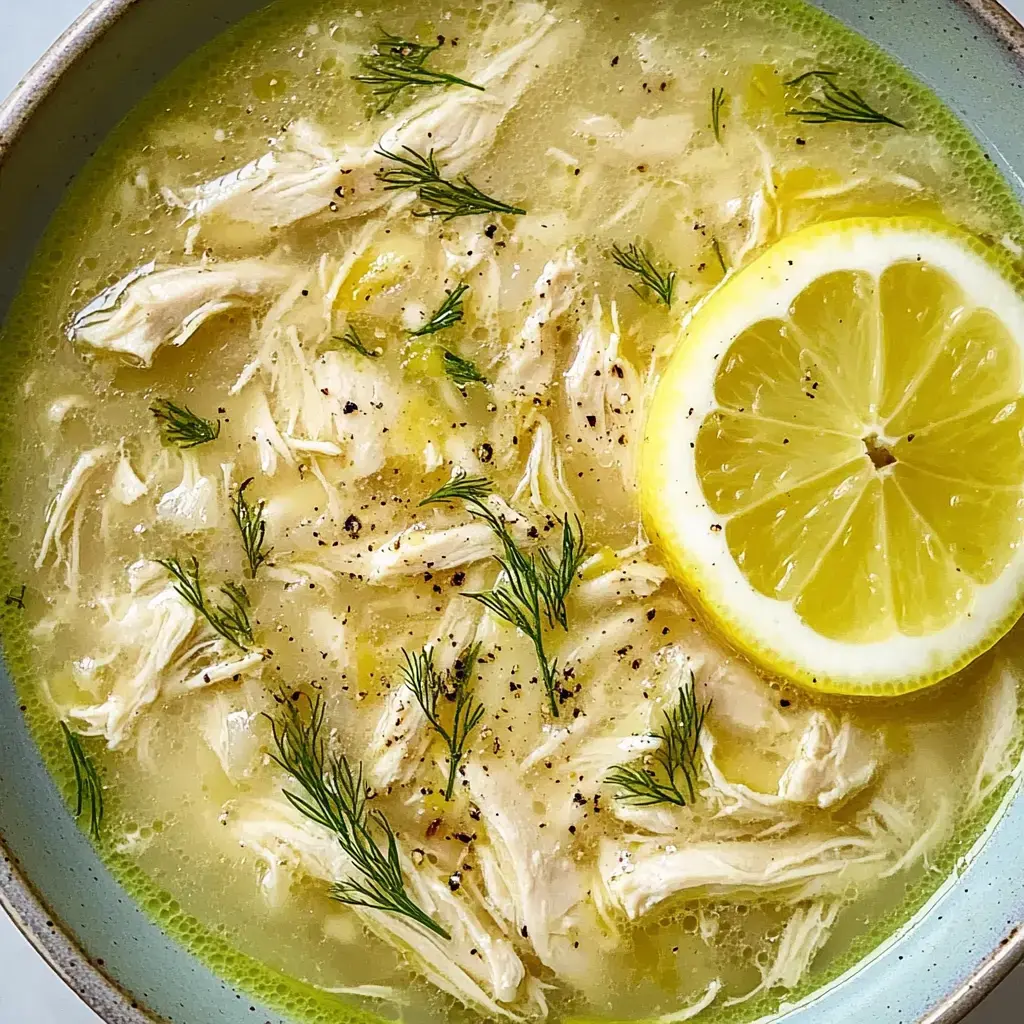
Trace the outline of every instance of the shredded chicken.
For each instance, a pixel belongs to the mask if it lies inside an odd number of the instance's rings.
[[[233,263],[176,267],[158,270],[152,262],[137,269],[93,299],[72,321],[67,334],[73,343],[128,356],[144,366],[150,366],[157,351],[163,345],[182,346],[207,321],[230,310],[264,301],[283,289],[294,272],[258,259]]]
[[[745,785],[729,782],[715,761],[715,740],[711,728],[702,731],[701,744],[708,776],[706,796],[719,806],[719,814],[759,817],[770,817],[800,812],[792,805],[807,805],[823,809],[838,805],[863,788],[872,780],[878,765],[871,738],[847,721],[838,726],[830,715],[816,711],[811,714],[795,755],[785,768],[776,793],[760,793]]]
[[[567,516],[580,517],[580,510],[565,479],[561,458],[556,447],[550,422],[542,415],[537,415],[532,426],[532,443],[524,473],[512,498],[513,502],[521,502],[528,496],[532,507],[538,512],[560,519]]]
[[[501,367],[494,384],[496,394],[506,400],[529,399],[540,396],[551,386],[558,343],[557,331],[560,319],[574,303],[579,293],[579,269],[573,249],[569,249],[563,255],[546,263],[534,287],[534,300],[517,342],[504,355]]]
[[[408,781],[423,759],[432,737],[432,732],[422,708],[407,685],[403,683],[388,693],[369,745],[370,765],[368,775],[372,785],[383,788]],[[449,602],[430,642],[436,667],[441,673],[451,669],[458,657],[476,638],[482,615],[482,606],[458,596]],[[471,572],[465,584],[468,590],[482,589],[484,578],[482,571],[478,569]]]
[[[122,505],[128,506],[133,504],[148,492],[148,485],[135,472],[125,449],[125,438],[121,439],[118,451],[118,461],[115,468],[111,484],[111,496]]]
[[[450,890],[446,879],[439,878],[426,860],[419,868],[403,854],[403,871],[414,899],[452,933],[450,942],[399,916],[361,907],[352,908],[375,935],[407,954],[415,968],[440,989],[484,1014],[516,1019],[543,1015],[535,999],[533,986],[526,983],[527,971],[511,945],[482,910]],[[302,817],[282,799],[261,799],[227,808],[227,818],[232,834],[263,866],[262,886],[269,899],[279,904],[286,896],[292,875],[297,872],[329,882],[344,880],[354,871],[334,836],[324,828]]]
[[[196,613],[181,598],[173,587],[166,587],[155,594],[134,596],[122,614],[112,618],[106,630],[113,653],[106,658],[126,661],[124,672],[118,672],[106,698],[99,704],[71,707],[65,710],[69,717],[83,724],[82,732],[87,735],[104,736],[110,749],[116,749],[125,743],[139,714],[159,698],[168,668],[196,625]]]
[[[876,876],[879,864],[887,859],[890,850],[879,840],[863,834],[849,835],[807,833],[760,841],[673,842],[663,838],[646,838],[629,841],[603,840],[599,850],[599,872],[613,902],[633,921],[663,901],[678,894],[697,895],[729,895],[747,892],[783,893],[794,899],[843,893],[854,878]]]
[[[338,549],[325,557],[345,571],[357,571],[354,566],[360,566],[368,582],[380,584],[400,582],[402,578],[431,571],[443,571],[470,565],[501,553],[500,543],[488,525],[479,521],[472,521],[461,525],[433,530],[424,522],[416,523],[393,536],[365,558],[362,546],[350,551]],[[522,544],[528,541],[529,521],[496,495],[488,497],[488,504],[505,522],[513,536]]]
[[[159,518],[187,533],[213,529],[220,525],[222,516],[219,488],[213,479],[202,474],[199,457],[194,451],[185,450],[181,452],[181,480],[177,486],[163,494],[157,503],[156,510]]]
[[[632,489],[636,486],[636,463],[645,389],[639,374],[619,350],[621,335],[616,304],[612,302],[609,329],[598,295],[592,299],[590,321],[580,334],[575,359],[564,376],[570,428],[574,442],[588,448],[600,466],[619,466],[625,487]]]
[[[113,451],[108,445],[85,451],[79,456],[47,512],[45,533],[34,565],[38,569],[45,565],[52,546],[57,566],[64,565],[67,585],[72,591],[77,584],[79,572],[82,518],[86,507],[82,502],[83,492],[97,469],[112,456]],[[64,536],[67,531],[69,517],[72,517],[70,544],[65,547]]]
[[[188,220],[200,222],[234,221],[270,228],[286,227],[316,215],[345,218],[365,215],[393,201],[394,194],[384,190],[375,173],[388,164],[378,150],[402,153],[404,146],[425,154],[432,151],[447,177],[466,173],[486,155],[495,141],[496,130],[540,71],[552,61],[558,41],[548,37],[570,33],[571,25],[554,32],[557,22],[542,4],[517,4],[509,14],[490,23],[466,73],[486,91],[464,89],[444,91],[413,104],[375,143],[333,145],[318,128],[301,119],[290,126],[273,150],[246,165],[192,190],[184,203]],[[179,202],[173,194],[165,193],[174,205]]]

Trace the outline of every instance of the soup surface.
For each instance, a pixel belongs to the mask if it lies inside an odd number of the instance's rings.
[[[69,793],[78,770],[101,853],[152,914],[228,978],[304,1021],[344,1020],[367,1012],[419,1022],[483,1017],[750,1020],[820,986],[885,939],[944,881],[991,816],[1017,768],[1019,639],[1015,631],[947,683],[907,698],[827,699],[767,676],[728,648],[696,613],[644,532],[636,479],[645,408],[691,308],[772,243],[809,224],[855,215],[921,214],[957,224],[1014,255],[1024,241],[1017,205],[971,139],[929,93],[864,42],[802,5],[768,2],[394,4],[276,3],[188,61],[126,120],[71,188],[4,330],[16,369],[4,385],[2,499],[5,650],[42,751]],[[852,91],[883,120],[813,119],[829,87]]]

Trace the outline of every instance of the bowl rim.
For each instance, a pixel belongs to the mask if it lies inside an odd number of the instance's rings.
[[[55,974],[107,1024],[159,1024],[160,1018],[123,989],[99,964],[90,960],[69,929],[54,916],[0,835],[0,907]],[[140,0],[94,0],[33,65],[0,106],[0,174],[9,152],[38,110],[68,72],[86,55],[92,46]],[[948,992],[918,1024],[957,1024],[1024,960],[1024,923],[1014,926],[963,982]],[[1024,25],[997,0],[947,0],[971,11],[1017,57],[1024,61]]]

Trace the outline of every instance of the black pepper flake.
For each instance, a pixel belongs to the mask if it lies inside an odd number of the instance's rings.
[[[485,234],[489,239],[493,239],[496,233],[497,229],[497,224],[490,224],[485,229]]]
[[[493,457],[493,447],[489,442],[484,442],[479,446],[478,455],[479,458],[482,463],[489,463]]]
[[[461,571],[457,571],[452,578],[452,582],[454,586],[459,587],[463,586],[465,582],[466,576],[465,572]]]
[[[611,66],[614,67],[618,66],[619,60],[619,56],[617,55],[612,58],[611,62]]]
[[[649,609],[646,614],[647,621],[653,621],[656,615],[656,609]]]
[[[358,537],[362,527],[361,521],[356,515],[350,514],[346,519],[344,523],[344,529],[349,535],[354,538]]]
[[[357,404],[351,401],[347,401],[343,408],[343,414],[351,414],[357,412],[358,408]]]
[[[521,934],[524,939],[529,937],[528,933],[528,929],[526,925],[523,925],[520,930]]]
[[[433,838],[437,833],[442,823],[442,818],[436,818],[430,822],[425,833],[427,838]]]

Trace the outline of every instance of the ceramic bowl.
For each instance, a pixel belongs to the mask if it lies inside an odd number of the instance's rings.
[[[162,1020],[187,1024],[283,1024],[287,1019],[244,992],[245,972],[228,966],[231,983],[220,978],[153,923],[108,872],[68,812],[27,731],[9,677],[0,662],[0,903],[64,980],[109,1024],[147,1024]],[[49,50],[0,110],[0,315],[2,319],[39,237],[70,180],[115,123],[177,62],[265,0],[100,0]],[[954,1024],[1024,957],[1024,800],[1016,799],[1017,779],[989,829],[952,877],[903,929],[846,975],[781,1015],[787,1024]],[[818,6],[883,47],[935,91],[968,125],[1024,201],[1024,30],[993,0],[812,0]],[[273,1004],[273,985],[262,985],[264,998]]]

